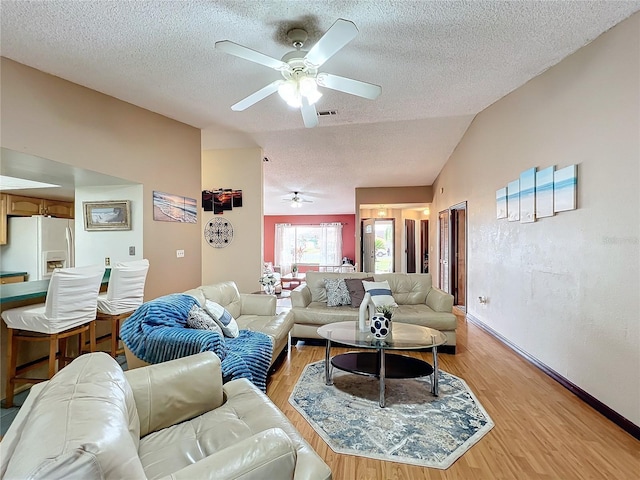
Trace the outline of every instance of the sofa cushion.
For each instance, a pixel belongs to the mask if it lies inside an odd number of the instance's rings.
[[[432,279],[431,274],[416,274],[395,273],[391,274],[374,274],[375,281],[388,281],[390,287],[394,298],[396,302],[401,305],[416,305],[425,304],[427,296],[432,287]]]
[[[241,298],[235,282],[231,281],[227,281],[199,287],[206,299],[217,303],[228,310],[235,319],[241,315]]]
[[[208,299],[205,304],[205,309],[206,311],[220,327],[225,336],[235,338],[239,335],[239,329],[236,321],[229,311],[219,304]]]
[[[43,389],[33,405],[14,453],[8,463],[5,478],[99,478],[95,474],[97,468],[103,478],[144,478],[144,471],[137,453],[140,427],[136,406],[132,391],[121,368],[115,360],[104,352],[81,356],[56,374]]]
[[[327,302],[326,290],[324,282],[325,278],[333,279],[350,277],[351,278],[365,278],[371,274],[359,272],[346,274],[345,273],[308,271],[306,273],[305,280],[311,294],[311,302]]]
[[[195,329],[209,330],[217,332],[223,337],[223,333],[221,328],[218,324],[205,310],[195,304],[190,310],[187,319],[187,327]]]
[[[332,307],[351,304],[351,298],[344,279],[339,278],[333,279],[324,278],[327,298],[327,306]]]
[[[364,298],[365,292],[362,280],[370,281],[374,281],[374,277],[366,277],[361,279],[359,278],[349,278],[345,279],[345,283],[347,286],[351,300],[351,306],[355,308],[359,308]]]
[[[388,281],[373,282],[363,281],[365,292],[369,293],[374,304],[377,307],[384,305],[397,306],[397,304],[392,294]]]

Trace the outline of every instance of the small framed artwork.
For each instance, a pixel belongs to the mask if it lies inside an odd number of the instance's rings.
[[[550,217],[554,215],[554,210],[553,206],[554,200],[554,166],[551,166],[536,172],[536,217],[539,218]]]
[[[127,230],[131,230],[131,221],[130,200],[124,200],[121,201],[83,202],[84,220],[85,231]]]
[[[520,217],[520,209],[519,180],[515,180],[508,183],[507,188],[507,201],[508,217],[508,221],[519,221]]]
[[[557,212],[572,210],[576,209],[577,177],[577,166],[576,164],[554,171],[554,211]]]
[[[507,189],[503,187],[496,191],[496,195],[497,219],[507,218]]]
[[[520,196],[520,223],[530,223],[536,221],[535,212],[535,183],[536,167],[525,170],[525,171],[521,173],[519,182]]]
[[[157,191],[153,191],[153,220],[158,221],[189,223],[197,223],[197,203],[196,199]]]

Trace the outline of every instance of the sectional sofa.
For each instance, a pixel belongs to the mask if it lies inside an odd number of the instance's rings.
[[[452,312],[453,304],[453,296],[433,287],[431,274],[413,274],[393,273],[389,274],[312,272],[306,272],[306,284],[301,285],[292,291],[291,296],[293,320],[293,327],[291,331],[292,342],[302,338],[321,339],[317,332],[318,327],[334,322],[349,321],[357,322],[359,317],[359,305],[328,306],[324,279],[361,279],[372,277],[375,282],[388,281],[395,301],[398,305],[393,316],[393,321],[415,324],[433,328],[443,332],[447,338],[447,343],[439,349],[448,353],[455,353],[457,320]]]

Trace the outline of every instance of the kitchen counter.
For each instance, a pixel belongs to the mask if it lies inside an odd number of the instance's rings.
[[[4,271],[0,271],[0,284],[5,284],[25,282],[28,274],[27,272]]]
[[[44,302],[48,288],[49,280],[43,280],[6,284],[0,285],[0,308],[3,310],[29,304]],[[102,281],[102,286],[101,290],[105,288],[108,284],[111,270],[106,268]]]

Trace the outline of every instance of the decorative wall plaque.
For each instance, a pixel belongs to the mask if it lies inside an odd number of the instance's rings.
[[[215,248],[223,248],[229,245],[233,239],[233,227],[229,220],[222,218],[214,218],[206,223],[204,233],[204,237],[209,245]]]

